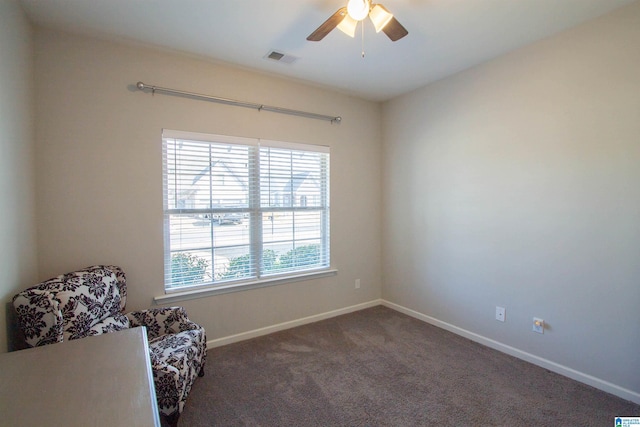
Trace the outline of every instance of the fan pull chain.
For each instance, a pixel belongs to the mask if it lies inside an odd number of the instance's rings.
[[[361,30],[362,46],[362,50],[361,55],[362,53],[362,58],[366,57],[365,56],[364,41],[364,21],[362,21],[361,24]]]

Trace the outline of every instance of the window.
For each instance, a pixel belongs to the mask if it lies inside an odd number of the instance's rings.
[[[205,286],[218,286],[266,281],[271,279],[330,269],[329,234],[329,147],[163,130],[164,247],[165,261],[165,287],[166,291]]]

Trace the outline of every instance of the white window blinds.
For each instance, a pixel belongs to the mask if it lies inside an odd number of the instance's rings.
[[[197,286],[209,286],[267,278],[330,268],[329,233],[329,149],[325,147],[282,142],[164,130],[163,135],[164,248],[165,258],[165,289],[171,290]]]

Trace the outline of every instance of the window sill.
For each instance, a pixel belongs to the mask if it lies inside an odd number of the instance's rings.
[[[300,274],[259,280],[248,282],[244,282],[185,290],[178,290],[168,291],[165,295],[154,297],[154,301],[158,304],[164,304],[187,300],[202,298],[227,293],[245,291],[270,286],[280,285],[282,284],[302,281],[322,278],[336,275],[338,271],[337,268]]]

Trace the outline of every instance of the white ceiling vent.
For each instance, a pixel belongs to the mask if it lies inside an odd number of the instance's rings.
[[[274,50],[270,50],[263,58],[266,59],[283,63],[288,64],[292,64],[300,58],[291,55]]]

